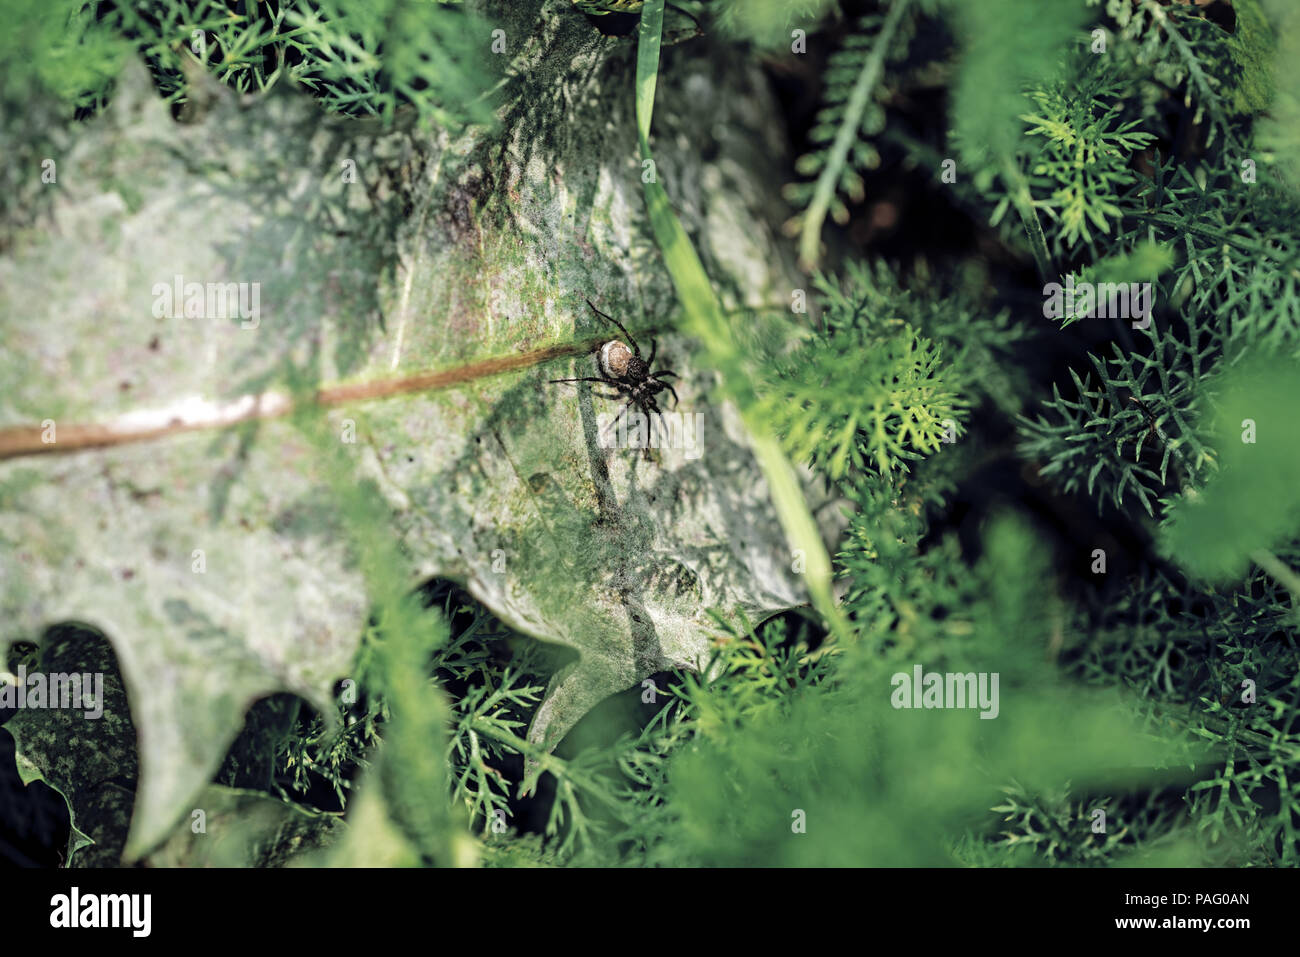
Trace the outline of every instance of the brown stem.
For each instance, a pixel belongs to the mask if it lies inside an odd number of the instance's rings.
[[[108,421],[95,423],[54,423],[54,441],[45,441],[46,429],[43,424],[0,428],[0,460],[43,454],[55,454],[154,440],[185,432],[230,427],[244,422],[282,417],[294,409],[293,399],[286,393],[273,391],[226,400],[188,400],[175,406],[133,412]],[[594,350],[606,337],[602,336],[576,342],[558,344],[511,355],[490,358],[447,369],[421,372],[398,377],[323,387],[317,391],[311,403],[322,408],[406,394],[447,389],[479,379],[527,368],[541,363]]]

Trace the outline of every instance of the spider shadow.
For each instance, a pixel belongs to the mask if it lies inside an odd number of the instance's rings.
[[[626,615],[637,671],[648,674],[661,669],[667,659],[646,602],[646,584],[653,561],[648,559],[653,543],[653,523],[620,501],[609,468],[611,449],[601,444],[601,424],[595,407],[592,383],[582,382],[570,384],[577,387],[578,410],[588,474],[596,501],[596,516],[592,524],[592,538],[608,545],[602,551],[606,558],[603,570]],[[629,498],[643,497],[636,476],[642,460],[639,455],[629,473]]]

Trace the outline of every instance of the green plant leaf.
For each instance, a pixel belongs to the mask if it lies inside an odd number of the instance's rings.
[[[708,379],[684,336],[661,337],[660,360],[680,373],[681,409],[702,425],[645,460],[635,448],[602,449],[599,432],[618,409],[585,384],[551,385],[547,380],[593,374],[592,349],[612,333],[583,303],[589,297],[622,317],[646,346],[652,330],[628,313],[642,220],[634,177],[610,174],[624,162],[615,137],[602,132],[627,90],[611,81],[584,111],[592,134],[555,143],[520,110],[511,129],[549,157],[495,193],[476,163],[459,161],[481,142],[473,130],[449,146],[430,134],[412,160],[410,130],[326,115],[308,98],[279,87],[248,103],[217,87],[204,91],[205,110],[178,125],[137,62],[122,75],[109,111],[80,129],[52,205],[58,232],[25,231],[0,267],[0,448],[0,596],[5,640],[38,640],[49,625],[79,620],[106,634],[118,654],[139,739],[140,775],[126,857],[139,859],[164,840],[211,778],[255,699],[291,691],[329,717],[334,683],[348,675],[381,585],[405,593],[432,577],[453,578],[515,630],[576,651],[575,661],[555,676],[528,734],[539,753],[552,746],[597,702],[666,668],[700,668],[710,652],[711,608],[759,618],[807,602],[767,491],[734,409],[708,398]],[[186,282],[258,282],[262,315],[185,315],[153,310],[180,274]],[[535,51],[511,102],[525,105],[558,82],[584,89],[588,72]],[[400,554],[400,575],[369,568],[371,550],[385,540]],[[727,197],[727,214],[741,224],[754,214]],[[653,303],[671,296],[664,280],[643,289]],[[573,171],[559,184],[545,172],[559,165]],[[592,224],[580,233],[555,226],[576,221]],[[506,27],[525,34],[523,10]],[[762,282],[763,258],[744,277]],[[377,541],[357,540],[358,521]],[[525,194],[503,217],[500,203]],[[629,108],[621,131],[634,137]]]
[[[1219,470],[1200,489],[1189,492],[1171,509],[1163,540],[1168,553],[1194,575],[1217,582],[1241,578],[1254,554],[1275,548],[1300,532],[1300,432],[1300,418],[1295,415],[1294,400],[1300,367],[1291,359],[1255,356],[1245,359],[1223,374],[1213,390],[1217,395],[1209,433],[1219,452]]]

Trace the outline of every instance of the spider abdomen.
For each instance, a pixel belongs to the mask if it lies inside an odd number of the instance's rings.
[[[636,356],[628,346],[619,340],[610,340],[601,347],[598,357],[598,365],[602,373],[607,377],[621,380],[627,378]]]

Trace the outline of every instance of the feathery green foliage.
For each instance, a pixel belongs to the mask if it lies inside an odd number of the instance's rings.
[[[862,197],[862,177],[853,170],[874,168],[880,157],[863,137],[879,131],[884,125],[884,111],[873,101],[893,41],[907,9],[908,0],[894,0],[886,18],[866,17],[859,23],[859,30],[849,35],[846,47],[831,57],[826,78],[825,105],[809,137],[821,148],[802,158],[798,170],[805,174],[819,174],[815,185],[806,191],[808,207],[801,231],[800,259],[809,266],[817,261],[821,227],[829,209],[840,223],[847,219],[847,209],[835,197],[840,191],[859,201]],[[787,191],[787,197],[798,203],[803,200],[805,191],[797,184]]]
[[[1291,379],[1244,369],[1241,396],[1231,372],[1252,349],[1297,353],[1294,209],[1279,185],[1243,177],[1268,48],[1258,32],[1236,36],[1186,10],[1141,3],[1064,3],[1049,17],[982,3],[956,13],[921,4],[902,32],[914,49],[927,30],[949,29],[960,38],[953,109],[959,176],[949,187],[955,202],[978,211],[1014,249],[1033,252],[1046,281],[1152,283],[1155,307],[1146,323],[1069,313],[1046,321],[1037,288],[1030,307],[1002,304],[984,272],[849,261],[815,282],[814,323],[785,322],[787,337],[733,335],[711,346],[755,426],[782,436],[788,452],[833,481],[853,511],[834,560],[850,635],[831,637],[817,620],[792,614],[745,629],[717,626],[717,658],[706,675],[667,675],[634,728],[572,756],[543,758],[556,789],[536,842],[518,833],[519,724],[548,667],[543,661],[485,654],[465,636],[507,641],[485,623],[456,636],[438,674],[453,696],[450,793],[470,811],[490,862],[1065,865],[1294,863],[1297,856],[1290,787],[1297,769],[1292,572],[1300,558],[1282,476],[1294,474],[1285,419]],[[1002,519],[984,527],[977,559],[943,522],[973,461],[1011,438],[1042,479],[1146,534],[1161,521],[1169,526],[1132,575],[1095,597],[1060,592],[1039,532],[1022,520]],[[1000,673],[1004,706],[994,722],[968,712],[891,708],[892,676],[922,669]],[[875,127],[846,108],[850,77],[873,46],[858,36],[833,76],[821,141],[852,132],[835,187],[868,190]],[[1019,360],[1043,336],[1060,336],[1070,354],[1064,377],[1040,387]],[[899,82],[903,61],[886,57],[877,90]],[[1108,41],[1104,56],[1087,48],[1089,16]],[[1181,569],[1218,574],[1223,583],[1208,591]],[[1256,445],[1239,442],[1243,417],[1260,429]],[[495,811],[513,822],[509,834],[491,833]],[[1006,73],[1007,41],[1026,54]],[[913,160],[937,161],[903,137]]]
[[[822,468],[830,478],[839,480],[849,472],[894,471],[938,448],[946,435],[955,440],[960,399],[944,386],[939,346],[888,311],[891,304],[868,285],[866,275],[858,270],[855,282],[843,291],[823,276],[817,281],[828,303],[813,337],[794,352],[773,360],[773,370],[759,409],[776,427],[793,459]]]
[[[218,779],[307,803],[325,792],[351,823],[350,855],[372,837],[354,794],[375,796],[407,863],[563,864],[1112,866],[1136,863],[1297,865],[1300,747],[1296,635],[1300,558],[1295,359],[1300,356],[1300,258],[1294,173],[1296,85],[1277,69],[1295,43],[1287,4],[1238,0],[1232,32],[1193,7],[1141,0],[876,4],[841,43],[815,29],[831,5],[732,0],[714,6],[724,38],[772,46],[797,24],[832,53],[803,183],[790,192],[819,251],[824,216],[851,224],[881,168],[915,163],[948,204],[972,218],[997,265],[839,257],[811,281],[812,311],[759,325],[723,315],[703,263],[673,210],[672,177],[645,183],[654,236],[694,339],[751,433],[794,544],[813,542],[815,606],[742,627],[713,620],[714,660],[704,673],[670,672],[624,694],[550,755],[528,743],[522,729],[560,663],[447,582],[408,594],[371,484],[352,482],[354,462],[333,461],[336,500],[364,566],[375,614],[356,668],[357,700],[327,718],[280,699],[255,708]],[[164,98],[185,102],[192,31],[203,31],[203,68],[234,89],[252,93],[292,77],[337,111],[392,120],[403,105],[443,128],[484,118],[494,71],[478,59],[489,33],[462,8],[434,3],[296,4],[235,17],[222,4],[158,2],[91,19],[77,2],[58,5],[57,22],[24,0],[0,56],[13,79],[4,97],[29,97],[60,123],[111,102],[115,62],[143,52]],[[894,692],[915,670],[1000,676],[1000,710],[898,708]],[[1046,319],[1047,283],[1151,283],[1151,315],[1100,317],[1078,307]],[[952,109],[944,141],[889,129],[897,94],[920,74],[939,79]],[[648,2],[634,88],[640,142],[619,147],[649,161],[662,3]],[[829,559],[787,456],[833,488],[845,520]],[[543,786],[524,795],[526,760],[538,763]],[[5,123],[29,158],[45,144]],[[1005,514],[1018,489],[1038,504]],[[24,44],[45,51],[21,69]]]
[[[1016,150],[1023,131],[1018,119],[1026,108],[1025,85],[1037,82],[1056,71],[1061,51],[1082,26],[1087,11],[1076,0],[1047,0],[1027,5],[1016,0],[983,0],[975,3],[957,3],[951,7],[963,48],[960,70],[955,86],[952,106],[953,132],[968,163],[1011,156]]]
[[[791,44],[791,30],[800,29],[806,32],[812,31],[833,5],[831,0],[721,0],[714,14],[716,26],[728,36],[752,42],[765,48],[779,48]]]
[[[1060,223],[1058,254],[1070,251],[1080,242],[1092,245],[1092,232],[1109,233],[1112,222],[1124,214],[1115,198],[1126,199],[1135,182],[1129,166],[1132,155],[1154,140],[1154,134],[1137,130],[1139,118],[1123,120],[1126,100],[1121,80],[1104,70],[1094,57],[1070,76],[1031,93],[1035,112],[1022,118],[1030,124],[1028,135],[1045,137],[1030,170],[1036,187],[1046,183],[1052,190],[1050,196],[1035,203],[1035,208]]]
[[[186,73],[192,63],[208,69],[220,82],[241,93],[259,93],[282,81],[298,83],[315,93],[328,110],[391,119],[399,106],[408,105],[425,121],[448,125],[490,121],[490,105],[483,97],[491,82],[482,40],[490,33],[458,4],[420,0],[380,0],[364,4],[346,4],[331,0],[296,0],[282,4],[253,4],[251,10],[233,10],[222,0],[164,0],[96,6],[77,0],[60,0],[53,9],[23,1],[11,12],[15,22],[0,50],[8,87],[17,91],[48,91],[69,109],[97,110],[111,97],[113,83],[124,57],[133,53],[145,58],[161,93],[170,101],[184,104],[190,91]]]

